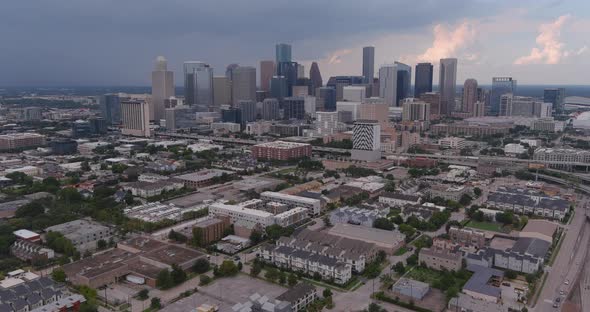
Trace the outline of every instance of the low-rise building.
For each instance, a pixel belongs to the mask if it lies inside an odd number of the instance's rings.
[[[0,135],[0,151],[16,151],[45,145],[45,136],[35,133],[15,133],[13,134],[8,134]]]
[[[28,241],[29,240],[17,239],[10,248],[10,253],[14,256],[24,261],[29,261],[34,263],[40,261],[44,261],[55,258],[55,253],[52,249],[44,247],[34,242]]]
[[[317,199],[294,195],[286,194],[278,192],[273,192],[267,191],[260,194],[260,199],[267,201],[277,202],[286,204],[291,207],[300,207],[307,208],[310,214],[315,215],[319,215],[321,211],[322,205],[321,200]]]
[[[494,191],[489,193],[488,198],[487,205],[494,208],[505,211],[511,211],[518,214],[532,214],[554,219],[562,220],[570,208],[570,203],[567,201],[558,197],[547,197],[544,193],[534,190],[528,190],[516,188],[510,188],[502,187]]]
[[[444,137],[446,138],[439,139],[438,143],[442,148],[455,149],[461,149],[465,148],[467,143],[465,139],[464,138],[454,137]]]
[[[430,290],[429,284],[422,282],[406,278],[400,278],[392,287],[392,292],[396,295],[401,296],[405,296],[413,299],[414,300],[422,300]]]
[[[590,151],[586,150],[577,149],[557,148],[539,148],[534,151],[533,158],[535,160],[552,162],[551,161],[557,162],[572,163],[590,163]]]
[[[251,148],[252,156],[258,159],[263,159],[286,160],[299,158],[306,157],[311,157],[312,149],[310,144],[292,142],[280,141],[275,141],[273,142],[268,142],[255,145]]]
[[[533,274],[542,269],[544,261],[550,246],[550,243],[540,239],[530,238],[519,238],[511,249],[506,251],[498,250],[494,250],[494,266],[518,272],[522,272],[526,274]]]
[[[145,198],[161,195],[164,192],[168,192],[180,189],[184,187],[184,182],[176,179],[170,179],[166,180],[161,180],[153,182],[143,182],[141,181],[129,183],[122,186],[123,190],[128,191],[134,196]]]
[[[331,212],[329,219],[331,224],[344,223],[348,223],[357,225],[361,225],[367,227],[372,227],[375,220],[381,218],[387,217],[388,211],[384,210],[371,209],[365,209],[354,207],[347,207],[349,206],[339,208]]]
[[[463,287],[463,292],[472,297],[483,301],[496,303],[500,301],[502,292],[500,288],[493,283],[499,285],[504,275],[503,271],[479,265],[468,265],[466,270],[473,272],[473,274]]]
[[[528,221],[526,225],[519,233],[519,237],[524,237],[540,239],[552,244],[554,235],[557,230],[558,226],[557,224],[550,221],[544,220],[537,220],[533,219]]]
[[[185,187],[195,189],[213,184],[215,180],[220,178],[223,175],[232,175],[236,172],[226,170],[214,169],[204,169],[197,172],[190,173],[177,176],[175,178],[183,182]]]
[[[363,241],[369,243],[374,244],[376,249],[381,250],[389,254],[393,254],[405,244],[405,235],[396,230],[391,231],[378,229],[377,228],[367,227],[350,224],[337,223],[328,232],[329,234],[347,239],[350,239],[358,241]]]
[[[459,201],[464,194],[469,194],[469,188],[462,186],[451,186],[444,184],[433,184],[427,191],[431,198],[439,197],[448,200]]]
[[[318,299],[317,289],[312,285],[308,283],[303,282],[296,285],[289,289],[285,292],[277,297],[277,301],[278,300],[290,303],[292,308],[292,312],[302,311],[313,302]]]
[[[418,205],[421,201],[421,197],[413,195],[409,195],[398,193],[387,192],[379,196],[379,202],[382,203],[387,204],[391,206],[397,207],[401,207],[407,205]]]
[[[426,248],[422,248],[419,253],[419,263],[425,263],[427,267],[437,270],[441,270],[445,269],[449,271],[460,271],[462,264],[462,257],[460,253],[458,253],[443,249]]]
[[[113,229],[109,227],[96,222],[85,219],[80,219],[52,226],[45,229],[46,232],[57,232],[62,234],[65,238],[69,239],[78,251],[92,250],[97,248],[97,242],[100,240],[108,241],[113,235]]]
[[[232,224],[238,222],[242,225],[250,229],[260,226],[264,228],[271,225],[275,224],[274,214],[262,210],[252,209],[237,205],[231,205],[217,202],[209,205],[209,216],[225,216],[229,217]]]
[[[485,246],[485,235],[483,232],[468,228],[460,228],[453,226],[449,228],[448,233],[450,237],[451,241],[452,241],[463,246],[473,246],[477,248],[481,248]]]
[[[208,245],[223,238],[225,230],[227,230],[230,226],[229,217],[220,217],[218,218],[208,218],[204,220],[198,222],[193,225],[193,230],[191,234],[195,233],[196,231],[200,232],[201,241],[200,244],[204,246]]]

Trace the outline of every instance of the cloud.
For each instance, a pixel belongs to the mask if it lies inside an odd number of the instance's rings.
[[[349,49],[343,49],[345,50],[341,50],[333,52],[329,57],[328,64],[338,64],[342,62],[342,57],[351,53],[353,51]]]
[[[570,14],[559,16],[553,23],[542,24],[539,28],[539,34],[536,39],[537,47],[532,48],[530,54],[519,58],[514,61],[514,64],[518,65],[533,64],[558,64],[561,60],[569,55],[569,52],[564,50],[564,44],[560,40],[561,30],[565,24],[571,17]]]
[[[453,29],[447,25],[443,24],[436,24],[433,30],[434,34],[434,39],[431,47],[428,48],[424,53],[417,56],[417,60],[420,61],[436,62],[443,58],[452,57],[456,57],[459,52],[466,48],[469,44],[473,42],[476,36],[477,32],[476,24],[471,21],[464,21]],[[470,56],[472,58],[476,55],[472,53]]]

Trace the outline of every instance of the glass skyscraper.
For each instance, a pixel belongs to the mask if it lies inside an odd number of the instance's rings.
[[[400,106],[400,101],[405,98],[410,97],[411,73],[411,67],[405,64],[398,62],[394,62],[397,72],[397,77],[396,100],[396,106]]]
[[[424,93],[428,92],[432,92],[433,76],[433,65],[430,63],[418,63],[415,68],[415,84],[414,97],[418,98]]]
[[[185,104],[187,105],[196,107],[196,111],[203,112],[209,111],[209,107],[213,107],[213,68],[206,64],[207,63],[190,61],[184,63],[183,70],[184,68],[184,84]]]
[[[547,88],[549,89],[544,89],[544,102],[548,103],[552,103],[554,109],[557,113],[561,113],[563,111],[563,107],[565,100],[565,88]]]
[[[365,80],[365,83],[371,83],[373,82],[374,74],[374,62],[375,48],[371,46],[367,46],[369,47],[363,47],[363,57],[362,70],[362,74]]]
[[[491,92],[489,108],[487,110],[489,115],[496,116],[500,115],[504,115],[507,113],[501,111],[501,96],[508,93],[515,94],[517,83],[518,82],[510,77],[492,77],[492,88]]]
[[[287,88],[287,92],[288,96],[292,96],[292,87],[296,84],[298,76],[297,69],[299,64],[295,62],[280,62],[277,66],[277,75],[285,77],[286,81]]]
[[[453,112],[455,108],[456,85],[457,63],[457,59],[455,58],[440,59],[439,87],[440,99],[439,110],[440,108],[440,114],[443,115],[450,116]]]
[[[292,60],[291,49],[291,45],[282,43],[276,45],[275,50],[276,48],[276,64],[278,64],[282,62],[291,62]]]
[[[118,94],[104,94],[100,99],[99,104],[101,115],[104,119],[108,125],[116,125],[121,123],[121,110],[120,99]]]

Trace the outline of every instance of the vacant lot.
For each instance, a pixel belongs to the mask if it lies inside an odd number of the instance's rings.
[[[487,231],[500,232],[502,233],[506,231],[502,229],[502,225],[498,223],[488,222],[480,222],[472,220],[465,226],[469,227]]]

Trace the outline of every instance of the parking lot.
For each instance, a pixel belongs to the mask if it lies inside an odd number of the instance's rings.
[[[271,298],[275,298],[286,290],[286,288],[254,278],[244,274],[240,274],[235,277],[218,279],[208,286],[203,287],[199,287],[199,291],[188,297],[177,301],[163,308],[162,311],[171,312],[184,312],[189,311],[203,304],[217,305],[220,311],[231,311],[231,307],[237,303],[241,303],[247,301],[248,297],[257,292],[262,295],[266,295]]]

